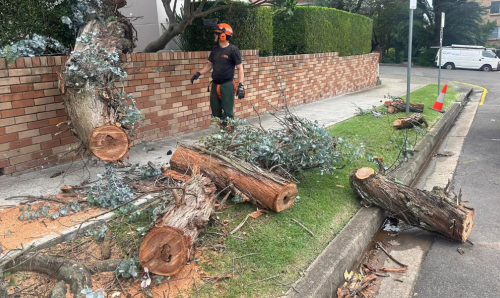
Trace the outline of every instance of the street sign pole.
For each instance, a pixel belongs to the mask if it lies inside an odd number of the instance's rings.
[[[406,116],[409,117],[410,97],[410,92],[411,74],[412,52],[412,44],[413,22],[413,10],[416,9],[417,4],[417,0],[410,0],[410,12],[409,31],[409,35],[408,54],[408,58],[407,79],[407,87],[406,108]]]
[[[438,70],[439,68],[438,77],[438,97],[440,93],[441,69],[442,59],[442,51],[443,35],[443,31],[445,20],[445,14],[443,11],[441,17],[440,37],[439,59],[438,64]]]

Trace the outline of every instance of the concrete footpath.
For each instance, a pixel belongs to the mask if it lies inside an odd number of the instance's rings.
[[[32,195],[36,196],[41,195],[55,194],[60,192],[59,188],[64,185],[78,185],[86,179],[92,181],[97,179],[97,174],[102,173],[104,168],[102,163],[93,164],[86,161],[77,161],[70,164],[60,165],[39,171],[25,174],[14,177],[7,177],[0,179],[0,206],[8,206],[15,205],[17,201],[12,200],[6,201],[5,198],[13,196]],[[328,126],[338,123],[355,116],[358,107],[365,109],[380,105],[384,99],[384,95],[390,94],[399,96],[406,93],[406,76],[388,76],[381,78],[382,84],[376,87],[346,95],[339,96],[308,104],[292,107],[291,111],[300,117],[306,118],[312,121],[317,121],[322,125]],[[149,162],[166,164],[171,156],[166,155],[169,150],[174,151],[178,141],[184,142],[197,141],[201,136],[211,134],[215,128],[168,138],[158,141],[147,143],[146,148],[140,145],[133,147],[130,152],[129,163],[144,165]],[[411,90],[415,90],[435,81],[425,78],[412,79]],[[264,114],[261,118],[262,124],[265,128],[277,127],[274,116]],[[249,122],[254,124],[258,123],[258,118],[249,118]],[[59,172],[65,172],[54,178],[49,177]]]

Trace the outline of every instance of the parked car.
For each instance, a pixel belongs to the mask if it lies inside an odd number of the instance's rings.
[[[443,47],[442,50],[441,67],[451,70],[456,68],[471,69],[477,69],[485,71],[498,70],[500,69],[500,60],[495,53],[491,49],[480,46],[458,45],[453,45],[449,47]],[[439,50],[435,59],[435,66],[438,67],[439,61]]]

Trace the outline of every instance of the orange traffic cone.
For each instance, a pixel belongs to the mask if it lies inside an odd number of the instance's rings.
[[[445,84],[442,90],[434,104],[433,107],[429,108],[443,113],[445,112],[442,110],[444,102],[445,96],[447,89],[447,84]]]

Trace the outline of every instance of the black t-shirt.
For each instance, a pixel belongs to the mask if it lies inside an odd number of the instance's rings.
[[[232,80],[234,77],[234,72],[235,66],[241,64],[242,62],[241,54],[238,48],[234,44],[229,44],[226,48],[221,48],[218,44],[213,48],[209,56],[208,60],[213,63],[213,67],[212,78],[215,81],[223,81]]]

